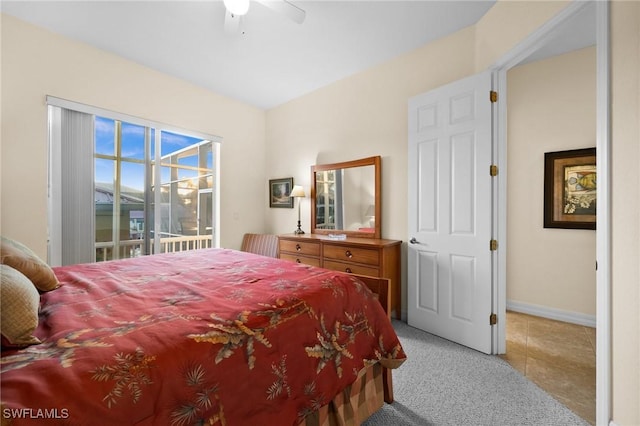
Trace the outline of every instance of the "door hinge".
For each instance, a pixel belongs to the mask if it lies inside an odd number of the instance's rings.
[[[489,320],[489,324],[492,326],[497,324],[497,315],[495,313],[491,313],[490,316]]]
[[[490,241],[490,251],[494,251],[497,250],[498,246],[498,244],[497,240],[493,239],[491,240]]]
[[[497,165],[490,165],[490,176],[494,177],[497,176],[498,172],[498,168]]]
[[[491,103],[496,103],[498,99],[498,93],[495,91],[490,91],[490,99]]]

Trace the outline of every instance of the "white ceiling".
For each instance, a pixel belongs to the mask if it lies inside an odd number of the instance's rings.
[[[315,1],[295,0],[291,1],[306,11],[305,23],[297,24],[259,3],[252,1],[250,10],[243,20],[244,34],[229,34],[224,31],[225,8],[221,0],[199,1],[1,1],[2,12],[111,52],[162,72],[261,108],[268,109],[409,51],[477,22],[496,0],[446,1],[422,0],[400,1]],[[580,47],[594,42],[579,40]]]
[[[596,2],[594,1],[589,3],[556,30],[555,34],[547,44],[532,54],[520,63],[526,63],[539,60],[589,46],[596,46]]]

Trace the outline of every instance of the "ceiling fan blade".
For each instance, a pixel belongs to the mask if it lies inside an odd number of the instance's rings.
[[[256,1],[277,12],[286,16],[290,19],[299,24],[303,23],[306,16],[306,12],[302,9],[297,6],[286,0],[256,0]]]

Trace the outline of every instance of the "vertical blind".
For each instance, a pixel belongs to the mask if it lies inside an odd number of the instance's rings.
[[[94,240],[95,230],[93,206],[94,202],[94,187],[93,183],[94,169],[94,124],[93,115],[49,105],[51,158],[50,165],[52,178],[49,186],[50,194],[51,222],[49,238],[49,260],[52,265],[62,265],[91,262],[95,260]]]

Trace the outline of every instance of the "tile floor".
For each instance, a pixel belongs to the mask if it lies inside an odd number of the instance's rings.
[[[596,328],[587,327],[509,311],[507,315],[507,352],[502,357],[529,379],[588,422],[595,425],[596,386],[596,357],[595,353],[596,337]]]

